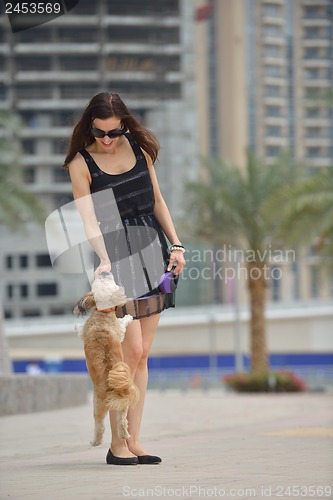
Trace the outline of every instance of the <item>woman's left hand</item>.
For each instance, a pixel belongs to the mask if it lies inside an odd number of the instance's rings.
[[[184,267],[186,264],[186,262],[184,258],[184,253],[180,250],[173,250],[170,255],[169,264],[167,270],[170,271],[173,267],[174,263],[178,264],[177,265],[173,270],[174,275],[179,275],[182,271]]]

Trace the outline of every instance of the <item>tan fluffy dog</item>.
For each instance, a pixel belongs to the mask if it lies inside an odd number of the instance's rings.
[[[139,392],[131,377],[130,370],[127,364],[123,362],[123,357],[121,343],[123,339],[127,325],[133,320],[132,316],[128,315],[121,319],[117,318],[115,312],[116,306],[125,304],[126,300],[124,289],[116,284],[111,273],[103,273],[92,283],[92,291],[86,294],[76,305],[73,312],[77,315],[86,313],[94,308],[79,334],[83,339],[87,367],[94,387],[94,409],[95,429],[94,438],[91,444],[95,446],[101,445],[104,432],[104,419],[109,410],[118,410],[118,436],[125,439],[129,439],[127,416],[128,407],[136,403],[139,398]]]

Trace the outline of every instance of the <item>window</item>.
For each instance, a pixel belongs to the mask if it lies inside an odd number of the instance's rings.
[[[75,56],[77,57],[69,56],[63,56],[60,60],[60,69],[64,71],[97,71],[98,67],[97,66],[98,61],[96,57],[88,57],[90,56],[85,57]],[[76,30],[71,30],[72,34],[76,37]],[[91,40],[90,36],[85,38],[87,43],[87,38]],[[76,44],[78,41],[76,39]]]
[[[279,46],[275,45],[266,45],[265,48],[265,55],[269,57],[280,57],[281,55],[281,50]]]
[[[7,297],[11,299],[12,297],[13,299],[13,292],[14,288],[13,285],[9,284],[8,286],[7,284]]]
[[[264,26],[264,35],[268,36],[277,37],[283,36],[282,35],[281,27],[279,26],[274,25]]]
[[[315,158],[321,156],[320,147],[310,147],[308,148],[307,149],[307,156],[311,158]]]
[[[71,28],[61,27],[58,28],[58,35],[60,43],[92,43],[98,41],[98,29],[91,26],[90,25],[88,30],[85,26],[81,28],[77,27],[75,29]],[[96,57],[95,59],[95,69],[96,67]],[[93,58],[89,57],[88,60],[90,60]],[[84,65],[83,59],[81,57],[83,63]]]
[[[267,106],[266,109],[266,115],[270,117],[280,117],[281,115],[281,108],[278,106]]]
[[[71,194],[62,194],[58,195],[55,195],[54,198],[54,209],[57,209],[73,201],[73,195]]]
[[[66,312],[64,308],[51,308],[50,311],[50,315],[56,316],[60,316],[65,314]]]
[[[266,147],[266,156],[274,157],[279,155],[280,151],[280,147],[279,146],[271,145]]]
[[[21,56],[16,59],[16,67],[18,71],[47,71],[51,69],[51,57],[46,57],[41,55],[30,57],[26,55],[23,57]]]
[[[13,256],[9,255],[8,254],[5,258],[5,265],[6,269],[12,269],[13,267]]]
[[[320,108],[312,107],[306,109],[306,117],[311,118],[315,118],[320,116],[321,114],[321,110]]]
[[[321,50],[317,47],[309,47],[305,49],[304,54],[304,58],[307,59],[314,59],[318,57],[319,57],[320,51]]]
[[[63,168],[57,167],[55,168],[53,168],[53,180],[56,182],[69,182],[69,175],[68,171],[64,170]]]
[[[21,142],[23,150],[25,154],[29,154],[31,155],[35,154],[36,150],[36,141],[35,141],[31,139],[26,139],[28,140],[22,140]]]
[[[281,66],[271,65],[266,65],[264,70],[265,76],[271,76],[278,77],[282,76]]]
[[[306,137],[311,138],[317,138],[323,136],[323,132],[321,128],[319,127],[307,127],[306,132]]]
[[[25,83],[24,86],[18,86],[16,90],[18,99],[52,99],[52,90],[51,86],[46,82],[44,86],[42,83],[31,84],[29,83]],[[33,30],[34,32],[39,30]]]
[[[57,283],[44,283],[40,284],[37,284],[37,296],[41,297],[44,296],[53,296],[57,295]]]
[[[270,4],[272,5],[264,5],[264,14],[268,16],[272,16],[275,17],[280,15],[280,6],[275,4]]]
[[[23,171],[23,179],[25,183],[30,184],[34,183],[36,180],[36,169],[33,167],[26,167]]]
[[[24,298],[28,297],[28,285],[26,284],[22,284],[19,286],[20,290],[20,297],[22,298]]]
[[[7,90],[5,86],[0,84],[0,100],[5,101],[7,96]]]
[[[49,254],[39,254],[37,255],[36,256],[36,266],[39,267],[51,267],[52,265]]]
[[[75,120],[72,111],[66,111],[62,110],[64,111],[58,111],[54,113],[52,117],[54,126],[65,126],[72,127],[74,123]]]
[[[281,131],[281,127],[279,126],[267,126],[266,131],[266,136],[275,137],[281,137],[282,135]]]
[[[266,97],[280,97],[281,95],[281,87],[277,86],[270,85],[265,87],[265,93]]]
[[[38,29],[30,30],[23,31],[16,34],[15,33],[15,37],[19,43],[43,43],[47,42],[51,40],[51,28],[47,27],[38,27]]]
[[[28,256],[26,255],[20,255],[19,258],[19,266],[21,269],[29,267],[28,266]]]
[[[304,33],[304,38],[319,38],[320,30],[318,27],[306,27]]]
[[[311,79],[315,79],[322,78],[322,76],[319,68],[307,68],[305,71],[305,78]]]
[[[23,310],[22,313],[22,317],[37,317],[41,316],[41,311],[37,309],[33,309],[29,310]]]
[[[55,154],[59,154],[64,155],[66,150],[67,143],[68,142],[63,139],[55,139],[54,141],[53,139],[52,145],[53,153]]]

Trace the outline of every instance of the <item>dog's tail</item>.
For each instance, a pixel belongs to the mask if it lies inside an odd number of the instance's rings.
[[[86,294],[78,301],[73,310],[74,315],[76,316],[80,316],[80,315],[84,316],[89,310],[96,306],[96,303],[94,299],[93,293],[91,291]]]
[[[135,405],[139,399],[139,390],[132,380],[129,367],[125,362],[117,362],[107,376],[107,382],[111,392],[109,395],[109,407],[114,410],[121,411],[125,410],[130,405]]]

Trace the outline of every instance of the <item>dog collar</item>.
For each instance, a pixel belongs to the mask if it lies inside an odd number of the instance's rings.
[[[97,311],[105,313],[114,312],[116,311],[117,307],[116,305],[115,307],[114,307],[107,309],[101,310],[96,307]]]

